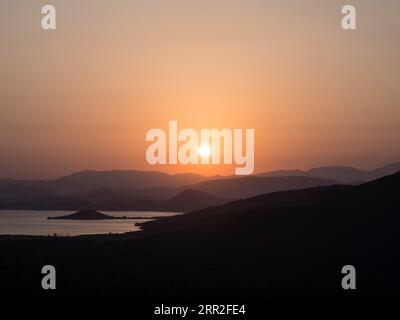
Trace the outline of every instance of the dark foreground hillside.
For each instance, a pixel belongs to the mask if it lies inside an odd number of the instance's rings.
[[[222,299],[226,300],[305,299],[327,299],[400,298],[400,257],[399,208],[400,172],[360,186],[332,186],[268,194],[145,224],[143,232],[118,236],[96,236],[72,238],[62,238],[0,237],[0,279],[3,294],[7,297],[32,298],[94,298],[152,300],[156,299],[169,300]],[[45,292],[41,289],[41,266],[51,264],[57,268],[57,291]],[[357,271],[357,288],[354,292],[341,289],[341,267],[349,264],[354,265]]]

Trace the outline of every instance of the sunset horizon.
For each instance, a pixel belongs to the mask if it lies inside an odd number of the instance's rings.
[[[176,120],[180,129],[224,128],[255,129],[254,172],[278,169],[309,168],[322,165],[341,165],[372,168],[400,159],[400,102],[396,84],[400,73],[397,34],[399,27],[394,15],[400,4],[386,0],[387,16],[380,15],[380,5],[366,0],[358,12],[358,29],[347,31],[340,28],[341,6],[339,2],[308,1],[300,6],[288,1],[235,1],[226,9],[222,2],[173,0],[166,3],[155,1],[152,5],[145,2],[110,4],[106,2],[88,1],[84,5],[77,1],[57,1],[57,7],[62,14],[56,30],[45,32],[40,27],[41,12],[37,8],[38,1],[23,3],[7,1],[1,4],[2,25],[15,25],[12,32],[0,28],[0,40],[6,45],[2,51],[0,89],[2,100],[2,125],[0,129],[0,178],[33,179],[46,179],[85,169],[133,168],[140,170],[154,170],[146,161],[146,132],[153,128],[167,129],[169,120]],[[201,172],[208,175],[232,173],[232,168],[211,166],[187,167],[179,165],[156,169],[168,172]],[[374,24],[366,23],[373,18]]]
[[[219,165],[219,169],[210,170],[209,167],[214,165],[202,165],[208,167],[204,168],[200,165],[187,166],[193,169],[187,169],[183,168],[177,169],[172,166],[169,169],[162,165],[156,166],[146,166],[141,169],[132,167],[118,168],[120,167],[103,167],[91,168],[87,167],[77,168],[76,170],[60,172],[60,174],[48,176],[36,176],[28,177],[30,176],[14,177],[0,177],[0,180],[51,180],[81,172],[90,171],[98,172],[121,171],[131,171],[154,172],[164,173],[169,175],[184,174],[196,174],[208,177],[220,176],[225,177],[235,176],[233,169],[234,165]],[[390,161],[386,162],[383,162],[378,165],[361,167],[356,165],[335,163],[319,164],[311,166],[297,167],[280,167],[256,170],[250,175],[257,175],[262,173],[266,173],[278,171],[290,171],[295,170],[306,171],[315,168],[325,168],[338,167],[351,168],[368,171],[394,164],[399,164],[400,161]]]
[[[126,306],[134,319],[264,319],[271,306],[298,312],[297,304],[315,306],[327,302],[338,305],[400,300],[400,40],[400,0],[0,0],[0,293],[2,304],[33,302],[39,309],[62,304],[53,317],[57,320],[61,310],[74,310],[79,301],[91,308],[91,316],[105,305],[113,308],[113,317]]]

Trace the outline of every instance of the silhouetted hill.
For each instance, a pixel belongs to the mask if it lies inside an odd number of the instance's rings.
[[[248,220],[250,214],[265,214],[259,221],[277,218],[267,213],[271,210],[279,209],[300,210],[304,208],[311,212],[325,211],[340,208],[347,210],[355,206],[359,209],[367,211],[372,208],[377,209],[384,208],[387,206],[394,208],[400,205],[399,191],[400,189],[400,172],[395,174],[381,178],[359,186],[344,186],[338,185],[304,189],[281,192],[275,192],[232,202],[218,207],[205,209],[180,216],[172,217],[162,221],[149,222],[144,225],[144,230],[149,230],[160,225],[164,225],[159,229],[170,231],[175,224],[179,229],[187,229],[191,227],[199,228],[203,221],[206,225],[216,223],[220,220],[225,223],[227,218],[237,220],[238,226],[240,218]],[[353,222],[351,212],[350,215],[342,218],[349,222]],[[337,220],[341,219],[340,209],[337,215]],[[295,226],[299,228],[302,224]],[[163,226],[168,223],[168,227]],[[369,227],[373,228],[374,224]]]
[[[225,294],[229,291],[237,296],[251,297],[256,298],[258,293],[273,298],[353,299],[357,297],[345,293],[340,284],[342,266],[349,264],[356,266],[358,281],[357,298],[381,298],[395,297],[399,298],[400,277],[397,270],[400,266],[399,250],[400,204],[399,196],[400,172],[360,186],[331,186],[267,194],[158,221],[143,224],[143,237],[161,239],[166,246],[176,245],[185,239],[185,245],[181,244],[177,251],[185,251],[188,247],[192,248],[191,252],[203,258],[202,265],[211,265],[219,270],[213,279],[217,283],[214,287],[224,286]],[[253,288],[241,293],[239,288]],[[209,282],[209,290],[214,286]],[[213,296],[222,297],[214,292]],[[230,281],[236,285],[229,285]]]

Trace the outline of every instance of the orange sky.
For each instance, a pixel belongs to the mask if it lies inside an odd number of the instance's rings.
[[[388,0],[378,1],[262,0],[182,0],[126,1],[122,0],[50,1],[57,9],[57,31],[45,32],[40,27],[42,1],[3,0],[0,4],[0,109],[0,178],[50,178],[84,169],[155,169],[170,172],[194,171],[206,174],[233,174],[232,166],[174,166],[154,167],[147,165],[145,135],[149,128],[168,128],[168,120],[177,120],[180,128],[255,128],[255,172],[281,168],[307,168],[321,165],[340,164],[369,168],[400,160],[400,61],[398,36],[400,32],[400,2]],[[358,31],[343,31],[340,25],[340,7],[345,4],[356,4]]]

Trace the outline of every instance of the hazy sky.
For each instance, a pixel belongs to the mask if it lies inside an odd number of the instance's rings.
[[[337,164],[369,168],[400,160],[400,1],[268,0],[77,0],[49,1],[1,0],[0,8],[0,178],[50,178],[84,169],[156,169],[146,164],[146,131],[152,128],[167,128],[168,120],[177,120],[180,128],[255,128],[255,171],[261,171],[280,168],[308,168],[313,166]],[[48,32],[41,29],[41,6],[52,3],[57,9],[57,30]],[[357,9],[357,31],[344,31],[341,27],[341,6],[352,3]],[[207,174],[231,174],[233,170],[224,168],[171,166],[157,169],[173,172],[192,170]]]

